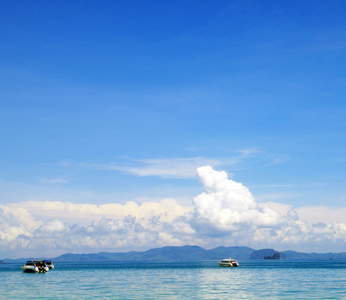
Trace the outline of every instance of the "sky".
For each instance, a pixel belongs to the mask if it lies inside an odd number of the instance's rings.
[[[138,251],[167,246],[196,245],[209,249],[219,246],[242,246],[311,252],[346,252],[346,132],[345,69],[346,30],[345,1],[255,1],[193,1],[105,1],[19,1],[0,2],[0,258],[53,257],[66,253],[81,253]]]

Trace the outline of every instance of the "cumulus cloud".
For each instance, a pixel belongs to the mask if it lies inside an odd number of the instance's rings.
[[[108,250],[108,251],[149,248],[154,246],[177,245],[183,245],[193,241],[186,236],[187,226],[183,223],[183,228],[179,228],[179,218],[185,214],[191,208],[181,206],[173,199],[164,199],[159,202],[146,202],[140,205],[131,201],[123,205],[117,204],[94,205],[90,204],[77,204],[54,201],[39,202],[35,201],[13,204],[9,206],[1,206],[0,213],[0,249],[25,249],[26,253],[30,251],[44,251],[58,250],[62,252],[95,251]]]
[[[0,248],[22,255],[29,252],[44,255],[60,254],[68,252],[114,251],[140,250],[169,245],[195,244],[209,248],[219,245],[229,246],[234,245],[246,245],[255,247],[282,247],[296,249],[302,245],[309,245],[321,249],[320,245],[333,243],[343,245],[346,240],[346,226],[341,214],[334,220],[319,219],[322,215],[322,211],[333,212],[332,208],[318,207],[300,208],[293,210],[291,206],[273,202],[257,203],[249,189],[241,183],[229,179],[226,172],[214,170],[211,166],[198,167],[196,174],[205,191],[193,198],[191,206],[181,206],[176,200],[167,198],[157,202],[148,200],[140,205],[132,201],[123,204],[111,203],[99,205],[93,204],[77,204],[59,201],[33,201],[4,205],[0,205]],[[309,220],[308,211],[313,212]],[[44,248],[48,253],[42,253]]]
[[[331,219],[326,222],[310,222],[317,221],[317,216],[322,217],[321,208],[315,210],[311,207],[294,210],[288,205],[275,203],[257,204],[254,198],[248,188],[239,183],[229,179],[227,175],[224,171],[219,172],[208,166],[197,168],[197,176],[204,186],[205,192],[194,198],[194,209],[189,216],[189,222],[198,233],[213,237],[218,235],[223,236],[227,236],[237,243],[242,242],[255,245],[279,245],[279,247],[297,245],[320,245],[327,242],[343,244],[346,240],[345,223]],[[327,209],[323,208],[325,213],[333,211],[331,209]],[[308,211],[314,217],[307,218]],[[305,216],[303,220],[300,216],[299,213]]]
[[[57,219],[52,219],[54,220],[50,220],[42,225],[42,226],[38,228],[38,231],[45,233],[58,233],[65,232],[67,229],[67,227],[61,220]]]
[[[20,236],[26,236],[31,237],[34,230],[39,227],[43,223],[40,221],[36,221],[30,214],[26,209],[20,208],[14,209],[4,205],[0,205],[0,241],[12,241],[16,240]]]
[[[269,207],[260,208],[256,203],[254,198],[248,189],[240,183],[228,179],[226,172],[222,171],[220,172],[216,171],[209,166],[197,168],[197,175],[207,191],[194,198],[194,210],[190,217],[190,221],[194,228],[201,232],[211,235],[218,234],[227,234],[234,233],[241,230],[262,227],[274,227],[279,225],[281,221],[281,215],[277,212]]]
[[[98,205],[94,204],[77,204],[69,202],[55,201],[28,201],[10,205],[13,211],[19,211],[23,208],[29,214],[37,218],[46,220],[56,218],[68,223],[75,222],[85,226],[96,220],[100,220],[101,218],[122,219],[129,215],[134,217],[145,225],[153,224],[150,220],[154,217],[159,217],[161,221],[167,222],[171,222],[178,217],[189,211],[192,208],[180,205],[173,199],[169,198],[165,198],[158,202],[151,201],[147,201],[141,204],[131,201],[124,204],[112,203]]]

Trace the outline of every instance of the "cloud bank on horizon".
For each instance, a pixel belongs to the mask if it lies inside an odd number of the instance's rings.
[[[130,201],[124,204],[110,203],[101,205],[87,204],[77,204],[59,201],[31,201],[0,205],[0,255],[10,257],[45,255],[51,257],[68,252],[80,253],[87,252],[141,250],[156,247],[191,244],[195,244],[208,248],[220,245],[228,246],[245,245],[255,247],[276,247],[280,249],[314,249],[327,252],[330,244],[342,248],[346,240],[346,224],[342,222],[318,222],[312,223],[302,219],[300,215],[306,214],[303,208],[296,210],[284,205],[269,203],[265,204],[257,202],[247,187],[230,179],[224,171],[217,171],[208,165],[197,168],[197,176],[205,191],[195,197],[191,206],[179,205],[175,199],[163,198],[160,202],[148,201],[140,204]],[[308,207],[310,212],[320,212],[321,208]]]

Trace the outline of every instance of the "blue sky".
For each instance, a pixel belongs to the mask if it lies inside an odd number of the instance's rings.
[[[202,178],[196,176],[196,168],[208,165],[217,171],[226,171],[229,179],[241,183],[249,189],[258,205],[270,202],[271,208],[294,209],[304,222],[330,224],[330,220],[308,218],[324,207],[340,226],[346,222],[340,213],[346,207],[345,166],[346,133],[345,74],[345,3],[341,1],[115,1],[12,1],[0,4],[0,65],[0,139],[0,178],[2,213],[0,238],[3,256],[16,243],[24,245],[21,238],[31,239],[48,221],[70,230],[74,223],[59,216],[39,214],[28,204],[41,202],[82,205],[126,204],[132,201],[140,205],[159,203],[165,198],[174,199],[176,204],[196,211],[198,204],[193,199],[203,191]],[[179,238],[170,231],[171,240],[153,240],[141,248],[187,242],[203,244],[205,238],[189,218],[196,240]],[[234,240],[254,247],[271,246],[317,251],[315,243],[310,248],[299,241],[291,244],[269,241],[256,244],[249,233],[249,240]],[[19,221],[18,208],[26,209],[33,223],[24,225]],[[121,246],[108,244],[105,250],[134,249],[134,244],[126,240]],[[105,216],[100,213],[97,217],[90,215],[90,222],[102,218],[119,222],[126,216]],[[346,230],[332,248],[342,251]],[[58,244],[47,255],[71,250]],[[94,246],[76,247],[72,250],[97,251]],[[11,225],[19,232],[10,236]],[[21,254],[36,250],[23,248]],[[210,231],[207,236],[212,240],[214,232]],[[5,215],[11,209],[13,216]],[[18,229],[26,227],[25,234]]]

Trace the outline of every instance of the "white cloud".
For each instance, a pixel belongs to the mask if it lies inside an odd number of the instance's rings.
[[[336,208],[324,206],[303,206],[305,207],[300,207],[296,209],[297,212],[302,220],[312,224],[315,223],[323,222],[328,223],[336,223],[334,222],[342,223],[346,224],[346,208]]]
[[[124,170],[130,173],[141,176],[160,176],[170,178],[193,178],[195,175],[195,171],[198,166],[202,164],[206,163],[214,165],[218,165],[221,163],[219,161],[210,159],[206,159],[201,157],[197,157],[193,158],[185,158],[163,159],[148,159],[139,161],[144,165],[133,167],[128,167]]]
[[[28,211],[20,207],[15,209],[9,207],[4,205],[0,205],[0,241],[2,240],[13,241],[21,235],[32,236],[32,232],[42,224],[42,221],[37,221],[30,215]]]
[[[265,208],[263,207],[267,206],[273,209],[278,212],[282,215],[286,215],[292,208],[292,206],[290,205],[285,204],[281,203],[273,202],[266,202],[262,203],[258,203],[259,207]]]
[[[88,165],[96,168],[121,171],[139,176],[159,176],[165,178],[194,178],[196,174],[196,169],[202,165],[210,165],[214,167],[235,165],[244,161],[245,159],[250,157],[259,153],[258,149],[244,149],[238,151],[236,156],[229,158],[218,159],[201,157],[177,158],[163,158],[159,159],[157,158],[132,160],[128,163],[122,164],[115,163],[105,164],[98,164]]]
[[[207,191],[194,198],[194,210],[190,217],[190,221],[196,229],[210,235],[219,234],[229,234],[246,229],[250,230],[255,227],[262,227],[277,226],[281,220],[281,215],[274,210],[268,207],[261,208],[258,206],[249,190],[241,184],[228,179],[227,174],[223,171],[219,172],[214,170],[209,166],[197,168],[197,174]]]
[[[66,231],[68,227],[60,220],[58,219],[52,219],[54,220],[50,220],[42,225],[39,229],[38,227],[38,231],[45,233],[59,233],[64,232]]]
[[[120,165],[115,163],[111,163],[106,165],[92,165],[101,169],[114,170],[121,171],[139,176],[159,176],[165,178],[191,178],[195,177],[195,171],[198,166],[205,164],[210,164],[216,166],[220,165],[222,163],[217,160],[200,157],[194,157],[190,158],[152,159],[133,160],[130,164]]]
[[[293,210],[290,205],[271,202],[258,204],[247,187],[230,179],[224,171],[216,171],[210,166],[197,168],[197,175],[205,190],[204,192],[194,198],[190,207],[178,204],[176,200],[167,198],[157,202],[148,200],[140,205],[132,201],[123,204],[111,203],[99,205],[93,204],[77,204],[59,201],[31,201],[5,205],[0,205],[0,250],[2,257],[7,250],[10,255],[30,253],[38,255],[62,254],[68,252],[84,252],[140,250],[168,245],[195,244],[209,248],[219,245],[247,245],[255,248],[276,246],[295,249],[305,246],[318,251],[322,245],[343,245],[346,241],[345,208],[335,209],[324,207],[304,207]]]
[[[148,223],[151,223],[151,218],[159,216],[163,222],[171,222],[178,217],[191,210],[191,207],[179,205],[174,199],[166,198],[158,202],[151,201],[147,201],[139,205],[133,201],[130,201],[124,204],[111,203],[98,205],[94,204],[75,204],[70,202],[54,201],[28,201],[9,205],[13,211],[20,211],[21,208],[36,218],[43,220],[48,220],[54,218],[59,218],[59,219],[69,223],[76,223],[85,226],[95,220],[99,220],[103,218],[116,219],[122,219],[129,215],[136,217],[136,219],[144,225],[149,226]]]
[[[318,246],[323,242],[336,243],[343,244],[346,240],[346,226],[341,216],[344,209],[340,210],[339,220],[333,219],[322,218],[322,212],[332,212],[332,209],[318,208],[303,208],[294,210],[288,205],[269,202],[258,205],[249,190],[241,184],[228,179],[225,171],[218,172],[207,166],[198,168],[197,173],[198,177],[205,187],[206,192],[194,198],[194,211],[190,215],[190,221],[193,227],[198,233],[213,236],[220,234],[226,235],[233,238],[234,242],[244,241],[244,236],[247,244],[251,243],[269,245],[296,245],[301,244]],[[318,222],[318,218],[325,220],[325,222]],[[308,211],[315,213],[308,216]]]

